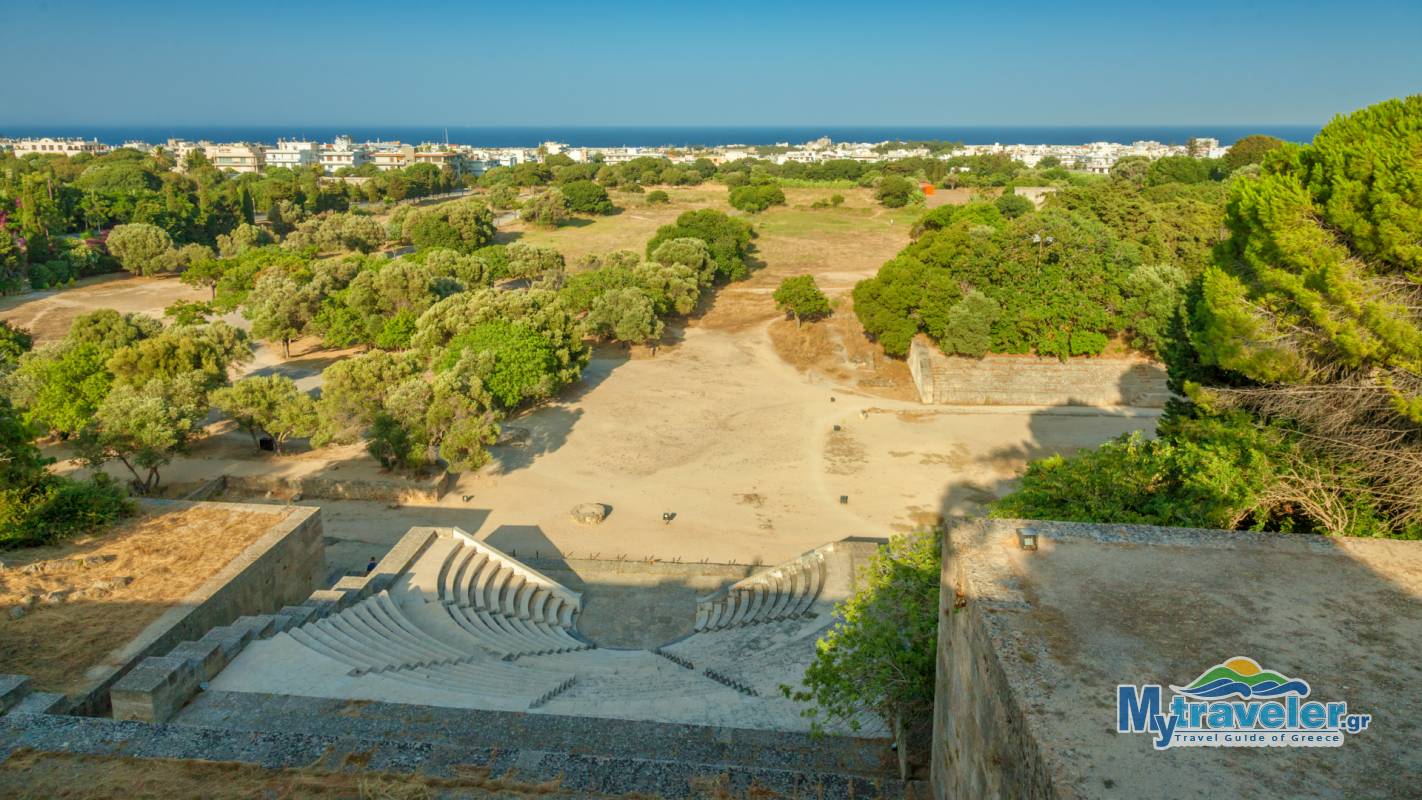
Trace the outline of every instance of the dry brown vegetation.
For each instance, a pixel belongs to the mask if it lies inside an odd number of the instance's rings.
[[[6,568],[0,575],[0,672],[30,675],[39,689],[71,692],[84,686],[84,672],[142,631],[145,627],[215,573],[289,512],[275,506],[271,513],[193,507],[176,510],[150,510],[105,534],[71,540],[63,544],[6,552]],[[10,614],[16,606],[27,610],[17,619]]]
[[[359,758],[340,759],[340,763],[327,763],[331,758],[302,769],[270,769],[251,764],[171,759],[141,759],[123,756],[54,754],[21,749],[0,765],[0,796],[22,800],[79,800],[201,798],[209,800],[246,800],[250,798],[367,798],[371,800],[424,800],[428,798],[588,797],[597,795],[564,792],[555,782],[534,784],[490,776],[488,769],[458,768],[452,777],[385,773],[362,769]]]

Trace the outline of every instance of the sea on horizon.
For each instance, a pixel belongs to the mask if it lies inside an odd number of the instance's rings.
[[[988,126],[834,126],[467,126],[321,125],[6,125],[0,122],[0,137],[19,138],[49,136],[95,138],[111,146],[134,140],[158,145],[170,138],[224,142],[244,141],[273,144],[279,139],[308,139],[326,142],[346,134],[359,141],[448,142],[477,147],[535,147],[546,140],[587,147],[635,147],[800,144],[826,136],[837,142],[861,142],[941,140],[975,144],[1075,144],[1153,140],[1168,144],[1183,144],[1193,137],[1214,137],[1226,146],[1249,134],[1265,134],[1296,142],[1310,142],[1321,125],[1208,125]]]

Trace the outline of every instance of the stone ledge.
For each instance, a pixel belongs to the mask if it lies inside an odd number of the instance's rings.
[[[111,690],[110,695],[114,719],[161,723],[169,720],[198,692],[198,671],[191,660],[177,656],[148,657],[116,683]]]
[[[925,787],[888,778],[826,772],[641,758],[631,755],[610,756],[503,746],[492,747],[427,742],[410,737],[367,738],[308,731],[272,730],[242,731],[238,736],[226,728],[185,724],[161,724],[66,716],[11,716],[0,717],[0,760],[19,747],[46,752],[249,763],[272,769],[306,767],[322,759],[335,762],[344,754],[361,753],[368,770],[449,775],[458,767],[485,769],[493,776],[532,783],[557,780],[563,792],[595,794],[639,794],[670,798],[706,797],[708,785],[731,796],[766,796],[805,797],[908,798],[918,800],[928,797]]]
[[[0,674],[0,713],[4,713],[25,698],[32,690],[32,681],[27,675]]]

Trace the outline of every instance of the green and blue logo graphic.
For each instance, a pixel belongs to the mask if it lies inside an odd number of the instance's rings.
[[[1348,712],[1347,703],[1307,700],[1312,690],[1307,681],[1263,668],[1250,657],[1236,656],[1206,670],[1185,686],[1171,685],[1168,703],[1163,686],[1123,684],[1117,687],[1117,733],[1150,733],[1156,750],[1174,747],[1341,747],[1347,735],[1366,731],[1372,716]]]

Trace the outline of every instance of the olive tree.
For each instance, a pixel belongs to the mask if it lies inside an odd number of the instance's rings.
[[[91,422],[81,431],[76,441],[76,451],[80,460],[89,468],[97,470],[110,461],[118,461],[130,472],[134,489],[139,494],[149,494],[160,486],[160,469],[185,450],[207,413],[205,378],[201,373],[189,373],[175,377],[156,378],[139,387],[127,384],[116,385],[98,407]]]
[[[144,223],[134,223],[115,226],[106,239],[107,248],[125,270],[137,275],[149,275],[174,269],[175,260],[172,240],[165,230],[155,225]]]
[[[291,379],[281,375],[249,377],[236,382],[231,386],[213,391],[211,398],[213,405],[230,415],[244,431],[248,432],[256,446],[259,442],[259,433],[264,433],[272,439],[277,453],[282,453],[286,442],[293,437],[309,437],[315,434],[318,423],[315,401],[309,394],[299,389]]]

